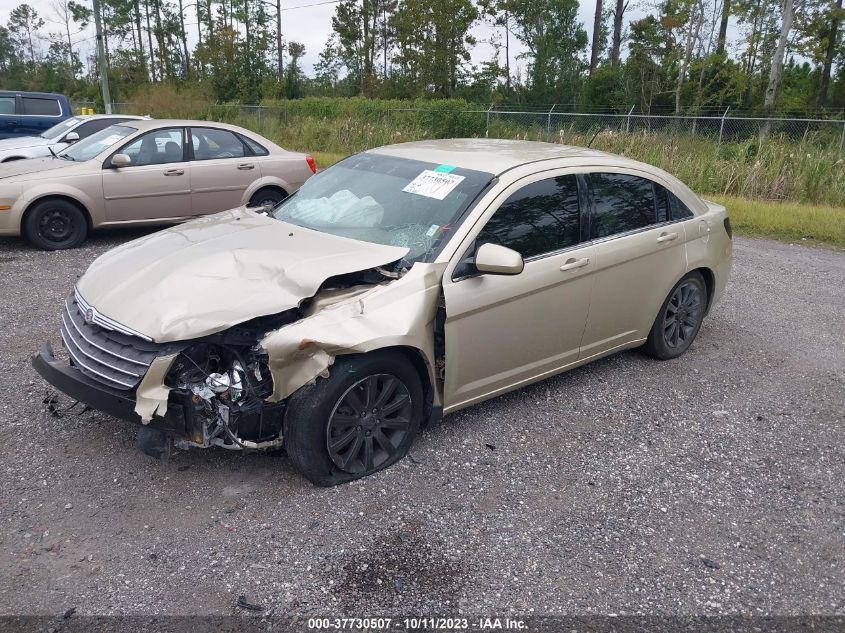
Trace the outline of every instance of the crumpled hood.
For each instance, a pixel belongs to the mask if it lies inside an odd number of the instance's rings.
[[[408,249],[363,242],[305,229],[241,208],[198,219],[127,243],[100,256],[79,280],[76,288],[88,304],[104,315],[160,343],[190,339],[221,331],[243,321],[297,307],[301,301],[314,295],[325,280],[336,275],[364,270],[396,261],[408,253]]]
[[[54,158],[52,157],[25,159],[13,161],[5,163],[0,163],[0,179],[10,178],[35,174],[40,174],[46,171],[65,169],[74,169],[85,163],[83,163]]]
[[[20,137],[4,139],[0,140],[0,152],[4,152],[8,150],[18,149],[37,146],[42,146],[50,144],[50,140],[37,136],[27,136],[25,137]]]

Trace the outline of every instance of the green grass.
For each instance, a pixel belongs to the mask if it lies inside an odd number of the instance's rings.
[[[317,161],[322,168],[346,155],[382,145],[412,140],[457,137],[482,137],[549,141],[579,146],[587,145],[655,165],[677,176],[696,191],[755,199],[779,200],[836,206],[845,202],[845,158],[840,151],[841,133],[811,131],[796,137],[774,134],[763,142],[756,137],[719,144],[712,136],[691,133],[690,129],[636,130],[626,133],[620,118],[620,129],[606,129],[597,134],[588,119],[549,122],[544,116],[493,114],[489,119],[485,107],[458,100],[372,100],[360,98],[314,98],[268,103],[261,109],[225,104],[212,104],[199,94],[181,93],[171,87],[159,86],[133,96],[127,113],[149,114],[160,119],[168,117],[224,121],[243,126],[269,138],[288,149],[306,152],[322,157]]]
[[[806,241],[845,248],[845,207],[803,204],[791,202],[775,202],[763,200],[753,200],[729,196],[708,195],[707,198],[724,205],[728,210],[732,226],[737,234],[761,237],[767,237],[792,242]]]
[[[311,154],[315,161],[318,169],[324,169],[334,164],[346,156],[347,154],[316,151],[308,152],[305,150],[301,150]]]
[[[658,166],[678,177],[695,191],[727,205],[736,233],[797,241],[806,240],[845,248],[845,159],[840,150],[841,135],[809,132],[800,137],[772,136],[762,142],[757,137],[719,144],[711,137],[690,134],[688,130],[642,130],[630,132],[607,129],[595,134],[587,122],[575,120],[563,125],[547,127],[545,117],[534,117],[535,126],[523,115],[491,117],[488,125],[486,106],[475,106],[459,100],[388,101],[357,98],[312,98],[264,104],[277,106],[260,110],[231,105],[213,105],[200,94],[181,92],[172,87],[160,86],[134,95],[129,113],[149,114],[160,119],[168,117],[224,121],[240,125],[268,137],[286,149],[311,153],[320,169],[329,166],[347,155],[381,145],[421,139],[457,137],[482,137],[547,141],[580,146],[588,145]]]

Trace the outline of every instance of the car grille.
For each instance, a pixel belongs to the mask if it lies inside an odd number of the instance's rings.
[[[154,359],[164,351],[164,346],[116,331],[109,331],[98,325],[86,323],[84,313],[88,308],[87,304],[81,304],[81,298],[77,295],[71,295],[66,301],[62,317],[61,335],[72,362],[83,374],[107,386],[121,390],[130,390],[136,387]],[[119,324],[109,322],[110,326]]]

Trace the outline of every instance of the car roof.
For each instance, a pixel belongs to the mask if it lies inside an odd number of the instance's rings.
[[[378,154],[418,160],[486,172],[498,175],[510,169],[534,162],[556,159],[567,159],[574,164],[588,164],[625,166],[653,172],[654,167],[620,156],[588,148],[559,144],[532,141],[474,138],[416,141],[380,147],[368,151]]]
[[[59,93],[40,92],[30,91],[2,90],[0,90],[0,95],[6,96],[11,95],[16,95],[37,97],[48,98],[65,98],[63,94]]]
[[[73,118],[80,119],[89,120],[109,118],[117,118],[133,120],[149,120],[149,117],[135,115],[113,114],[93,114],[89,115],[74,115]]]
[[[131,122],[131,127],[138,129],[140,131],[145,131],[158,128],[191,126],[198,127],[212,127],[234,131],[241,133],[249,131],[237,126],[213,121],[201,120],[158,119],[141,119]]]

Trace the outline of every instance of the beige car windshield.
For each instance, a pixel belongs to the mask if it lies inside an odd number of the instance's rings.
[[[406,261],[430,261],[454,229],[478,194],[493,178],[492,174],[411,160],[364,153],[350,157],[307,181],[296,194],[278,206],[272,213],[275,218],[311,229],[373,243],[410,248]]]

